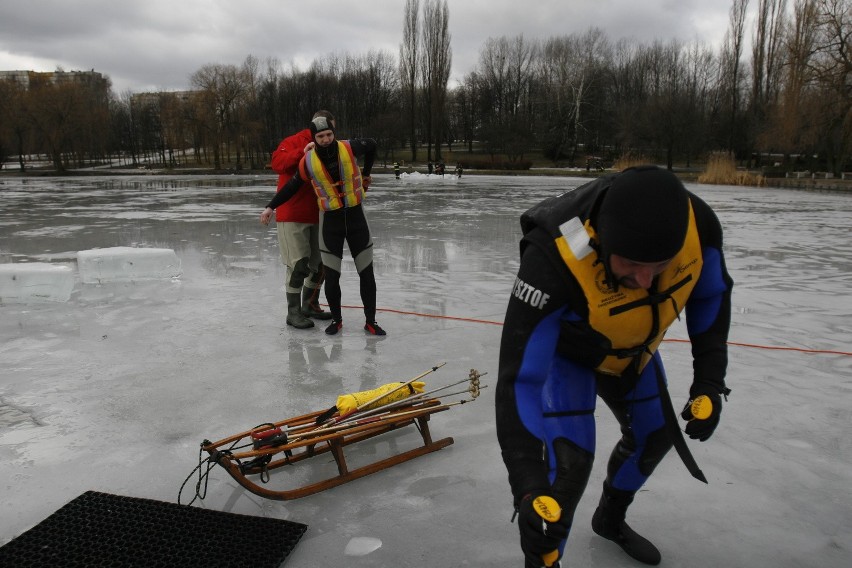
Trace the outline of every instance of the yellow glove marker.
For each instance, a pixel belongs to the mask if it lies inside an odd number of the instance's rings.
[[[542,495],[535,498],[533,502],[533,508],[539,516],[547,522],[552,523],[557,522],[561,515],[561,508],[556,500],[549,496]],[[545,566],[550,567],[556,563],[559,557],[559,553],[558,548],[541,556]]]
[[[705,395],[701,395],[694,399],[690,406],[690,412],[695,419],[704,420],[711,416],[713,409],[713,405],[711,399]]]

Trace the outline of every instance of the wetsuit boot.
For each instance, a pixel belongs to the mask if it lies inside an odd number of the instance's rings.
[[[297,291],[296,293],[288,293],[286,294],[288,306],[286,321],[287,325],[292,326],[298,329],[305,329],[314,327],[314,322],[303,314],[301,310],[301,299],[300,295]]]
[[[631,529],[625,521],[626,510],[633,500],[634,493],[616,489],[604,482],[603,492],[598,507],[593,515],[592,526],[595,533],[618,544],[628,555],[640,562],[651,565],[658,565],[661,560],[661,555],[657,548],[649,541]]]
[[[332,318],[332,314],[327,311],[323,311],[317,302],[320,288],[313,288],[304,287],[302,291],[302,302],[301,311],[305,316],[319,320],[328,320]]]

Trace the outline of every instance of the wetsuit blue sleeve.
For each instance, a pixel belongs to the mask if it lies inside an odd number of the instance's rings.
[[[298,171],[297,171],[295,175],[277,192],[273,198],[266,206],[274,210],[285,203],[294,196],[295,196],[306,180],[302,179]]]
[[[543,456],[542,405],[542,394],[555,353],[560,332],[560,320],[567,307],[564,281],[556,274],[545,254],[536,246],[530,245],[525,249],[508,304],[501,343],[496,400],[496,416],[497,434],[513,494],[517,501],[531,491],[549,489],[548,470]]]
[[[726,269],[722,246],[722,228],[713,211],[703,202],[693,197],[693,206],[702,247],[703,265],[701,273],[692,294],[685,307],[687,328],[692,345],[694,380],[713,384],[724,390],[727,364],[727,341],[730,323],[732,280]]]

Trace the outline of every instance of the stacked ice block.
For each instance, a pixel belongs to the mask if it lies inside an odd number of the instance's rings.
[[[97,284],[111,282],[128,282],[140,280],[165,279],[177,278],[182,275],[181,263],[173,249],[151,248],[114,247],[81,251],[77,252],[77,266],[81,282],[85,284]],[[63,264],[14,262],[0,265],[0,303],[24,303],[44,301],[64,302],[69,300],[75,284],[75,275],[72,267]]]

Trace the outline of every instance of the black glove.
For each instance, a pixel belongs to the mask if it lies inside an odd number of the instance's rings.
[[[551,496],[545,492],[537,492],[526,495],[522,500],[518,508],[518,524],[521,540],[521,548],[525,555],[528,566],[544,566],[542,556],[558,549],[562,541],[566,539],[568,534],[568,527],[562,521],[548,522],[533,508],[533,501],[540,496]]]
[[[718,386],[705,382],[695,382],[690,389],[690,398],[682,412],[681,417],[688,422],[685,429],[686,434],[692,439],[696,439],[703,442],[709,439],[719,424],[722,407],[722,394],[726,397],[731,391],[723,386],[721,390]],[[708,400],[700,400],[696,409],[706,413],[708,401],[712,407],[708,416],[704,419],[694,416],[692,404],[702,396],[706,396]]]

